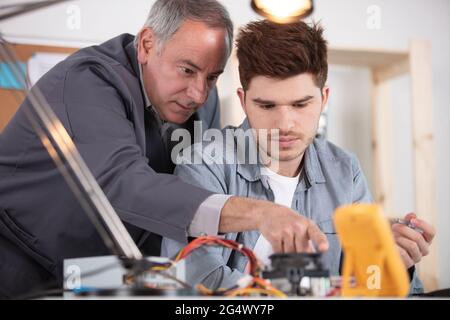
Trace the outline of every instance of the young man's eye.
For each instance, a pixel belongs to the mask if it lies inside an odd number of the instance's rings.
[[[307,106],[307,103],[302,103],[304,104],[294,104],[293,106],[298,108],[302,108]]]
[[[261,105],[259,106],[263,109],[271,109],[275,107],[275,105],[273,104],[267,104],[263,105]]]

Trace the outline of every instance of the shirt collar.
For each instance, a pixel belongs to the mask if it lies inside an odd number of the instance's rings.
[[[140,63],[139,65],[139,76],[141,88],[144,96],[145,102],[145,107],[149,109],[151,108],[152,109],[156,112],[156,111],[152,105],[149,99],[145,89],[143,75],[142,69],[142,65]]]
[[[152,104],[147,94],[144,84],[143,73],[141,64],[139,64],[139,77],[140,81],[141,89],[143,93],[145,102],[145,106],[146,110],[152,112],[157,121],[158,124],[161,130],[161,134],[164,136],[167,132],[167,130],[171,127],[170,123],[162,119],[161,118],[158,113],[154,106]]]

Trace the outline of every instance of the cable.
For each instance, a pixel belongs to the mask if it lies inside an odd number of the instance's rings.
[[[241,253],[246,256],[249,262],[249,274],[254,277],[258,277],[260,272],[260,268],[258,260],[252,250],[235,241],[211,236],[204,237],[200,237],[191,242],[179,252],[175,259],[175,263],[185,258],[189,255],[195,250],[205,245],[214,246],[221,246],[235,250]]]
[[[288,297],[284,293],[274,287],[266,280],[259,277],[260,271],[260,266],[256,257],[252,250],[235,241],[211,236],[201,237],[196,239],[183,248],[178,254],[175,259],[175,263],[184,259],[188,256],[195,250],[203,246],[222,246],[239,252],[246,256],[249,261],[249,275],[251,278],[248,283],[244,280],[244,288],[239,285],[226,289],[211,290],[202,284],[197,285],[197,289],[201,294],[211,296],[236,296],[256,294],[279,297]]]
[[[124,284],[131,285],[137,282],[138,277],[144,277],[146,273],[150,273],[154,274],[159,275],[165,278],[170,279],[178,283],[183,287],[188,289],[192,289],[192,286],[185,282],[166,272],[169,268],[175,265],[174,261],[169,260],[168,262],[162,263],[158,263],[152,262],[152,266],[136,273],[132,273],[124,276]],[[150,284],[145,284],[145,278],[143,282],[145,287],[151,288]]]

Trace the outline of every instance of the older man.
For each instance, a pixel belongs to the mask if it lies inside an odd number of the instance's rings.
[[[232,23],[225,8],[215,0],[157,0],[152,8],[147,21],[137,37],[123,34],[100,45],[80,50],[48,72],[37,84],[59,118],[116,211],[144,253],[154,255],[159,254],[161,235],[185,242],[186,236],[258,229],[272,241],[283,241],[288,245],[293,242],[296,231],[300,226],[298,215],[290,209],[267,202],[220,195],[186,183],[172,175],[173,165],[170,159],[170,133],[175,125],[191,129],[195,120],[201,120],[205,127],[219,127],[219,110],[215,83],[224,68],[232,47]],[[26,100],[0,137],[0,297],[13,297],[33,289],[62,286],[62,262],[65,258],[108,254],[106,247],[60,175],[26,118],[26,112],[31,109],[30,101]],[[279,217],[277,225],[271,223],[275,214]]]

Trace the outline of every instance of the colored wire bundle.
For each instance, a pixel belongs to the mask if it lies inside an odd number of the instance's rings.
[[[286,298],[288,296],[278,289],[272,286],[269,281],[263,279],[258,277],[254,277],[251,281],[246,287],[242,288],[233,288],[226,291],[224,295],[232,297],[239,296],[247,296],[258,295],[273,296],[282,298]]]
[[[185,258],[195,250],[201,247],[206,245],[213,246],[222,246],[239,252],[246,256],[248,260],[249,264],[249,274],[254,277],[258,277],[260,270],[257,258],[256,257],[252,250],[235,241],[211,236],[207,236],[205,237],[200,237],[196,239],[191,242],[185,247],[180,251],[175,260],[177,262]]]
[[[248,258],[249,266],[249,279],[243,279],[247,281],[228,289],[221,288],[215,291],[211,290],[200,284],[196,287],[203,295],[236,296],[245,296],[260,295],[280,297],[287,297],[284,293],[274,287],[266,280],[259,277],[260,271],[258,260],[252,250],[235,241],[211,236],[204,237],[200,237],[191,242],[181,250],[175,259],[175,263],[189,256],[194,250],[206,245],[211,246],[222,246],[239,252]]]

